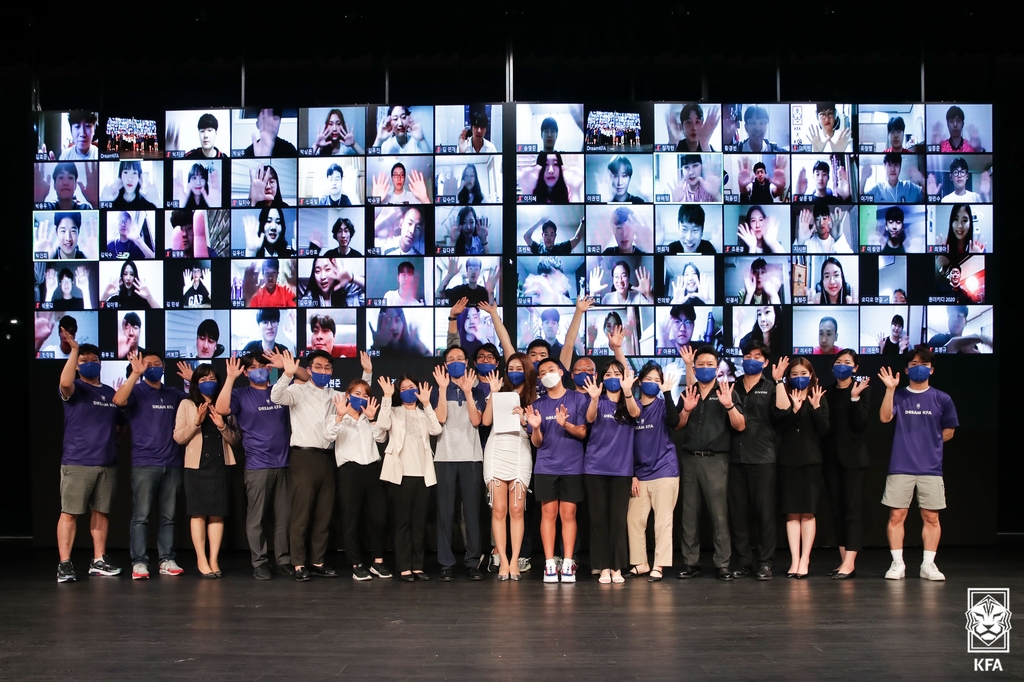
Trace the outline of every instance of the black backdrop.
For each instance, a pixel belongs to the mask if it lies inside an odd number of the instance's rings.
[[[863,8],[820,4],[763,16],[694,8],[678,2],[599,16],[569,4],[530,2],[508,9],[484,6],[438,10],[429,4],[370,12],[362,6],[303,10],[291,5],[250,2],[243,11],[153,3],[136,8],[123,22],[97,7],[85,18],[47,6],[19,7],[4,17],[2,84],[9,124],[5,171],[13,247],[0,265],[8,282],[31,281],[30,229],[31,192],[29,110],[83,108],[124,111],[220,106],[263,102],[299,106],[360,102],[411,101],[437,104],[507,99],[511,56],[511,95],[519,101],[650,100],[726,100],[959,101],[993,102],[997,156],[1009,168],[1024,152],[1018,120],[1024,83],[1024,54],[1018,40],[1001,41],[1005,18],[984,7],[927,15],[887,27],[882,13],[866,17]],[[943,516],[944,543],[994,543],[998,533],[1024,532],[1024,508],[1015,501],[1024,466],[1006,439],[1000,449],[999,425],[1016,417],[1010,381],[1000,381],[996,357],[941,359],[934,384],[954,395],[963,425],[946,448],[946,478],[950,508]],[[30,385],[26,401],[22,390],[11,391],[13,405],[4,411],[8,449],[0,485],[0,536],[33,536],[36,545],[54,545],[62,412],[56,390],[59,363],[32,363],[31,288],[13,286],[5,299],[0,344],[10,386]],[[892,432],[878,424],[871,430],[873,461],[869,482],[869,544],[884,544],[884,508],[878,505]],[[997,349],[1008,358],[1012,316],[1005,313],[999,284],[1012,286],[1017,277],[990,255]],[[994,208],[998,255],[1023,253],[1020,230],[1003,228],[1015,215],[1015,200],[1009,192]],[[125,547],[130,513],[129,460],[125,451],[110,544]],[[818,543],[828,543],[832,532],[822,516]],[[236,532],[227,546],[244,546],[244,538]],[[359,370],[342,367],[337,376],[352,376]],[[913,523],[907,531],[911,543],[918,530]],[[84,526],[78,540],[89,541]]]

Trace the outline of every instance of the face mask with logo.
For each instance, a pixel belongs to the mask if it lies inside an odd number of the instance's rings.
[[[916,365],[918,366],[908,367],[907,374],[911,381],[919,383],[927,381],[931,373],[931,367],[924,365]]]
[[[525,372],[517,371],[508,371],[508,378],[510,382],[513,386],[518,386],[522,385],[525,381]]]
[[[573,374],[573,380],[576,386],[582,388],[585,384],[588,378],[592,378],[592,375],[586,372],[579,373]]]
[[[811,378],[810,376],[791,376],[789,380],[791,386],[796,390],[805,390],[809,387]]]
[[[608,377],[603,380],[603,384],[605,389],[610,392],[617,392],[621,390],[621,383],[620,378],[616,377]]]
[[[699,383],[706,384],[714,381],[717,377],[717,367],[701,367],[695,368],[694,373],[695,377]]]
[[[557,372],[552,371],[545,374],[541,377],[541,382],[546,388],[550,389],[554,387],[560,383],[561,379]]]
[[[155,366],[146,368],[143,374],[144,379],[151,382],[160,382],[164,374],[164,367]]]
[[[407,404],[411,404],[416,402],[419,394],[419,390],[415,388],[400,391],[399,396],[402,403]]]
[[[217,391],[217,383],[214,379],[209,381],[200,381],[198,384],[198,389],[201,394],[208,397],[213,397]]]
[[[842,364],[837,364],[833,366],[833,373],[836,379],[842,381],[850,378],[853,374],[854,369],[853,366]]]
[[[757,375],[762,373],[764,369],[764,364],[761,360],[751,359],[744,359],[742,362],[742,367],[744,375]]]
[[[657,396],[660,392],[660,386],[657,382],[651,381],[643,381],[640,386],[643,394],[649,397]]]
[[[100,374],[101,364],[98,362],[89,361],[91,362],[84,362],[79,364],[78,369],[81,376],[87,379],[96,379]]]
[[[268,382],[270,372],[269,368],[263,367],[255,368],[249,369],[247,375],[252,383],[263,384]]]
[[[497,365],[493,363],[477,363],[476,368],[477,374],[481,376],[485,376],[495,371],[497,367]],[[449,367],[449,373],[451,373],[451,369]]]
[[[357,396],[351,395],[349,397],[349,404],[356,412],[361,413],[364,408],[368,405],[368,399]]]
[[[460,378],[464,376],[467,367],[466,362],[454,361],[447,364],[448,374],[453,378]]]
[[[311,370],[310,373],[312,382],[318,387],[322,388],[328,386],[332,378],[332,374],[317,372]]]

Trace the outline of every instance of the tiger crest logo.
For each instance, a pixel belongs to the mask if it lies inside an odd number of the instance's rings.
[[[968,637],[968,652],[973,653],[1009,653],[1009,633],[1012,627],[1011,622],[1012,613],[1009,609],[1009,589],[1005,588],[988,589],[970,588],[968,592],[968,608],[966,612]]]

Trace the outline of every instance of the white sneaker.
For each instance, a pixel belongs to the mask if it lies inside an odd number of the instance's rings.
[[[543,577],[543,581],[546,583],[557,583],[558,581],[559,572],[556,566],[551,562],[545,562],[545,569]]]
[[[519,557],[518,562],[518,567],[521,572],[529,571],[532,567],[529,557]]]
[[[147,565],[141,562],[133,565],[132,570],[132,580],[147,579],[151,576],[150,575]]]
[[[576,583],[576,564],[575,560],[570,559],[566,559],[562,562],[561,573],[561,583]]]
[[[885,574],[885,579],[896,580],[905,578],[906,570],[906,565],[902,562],[898,562],[894,560],[889,569]]]
[[[921,564],[920,571],[920,578],[933,581],[945,581],[945,577],[943,573],[940,572],[934,562],[925,562]]]
[[[185,571],[173,560],[165,560],[160,562],[159,569],[160,575],[178,576],[182,575]]]

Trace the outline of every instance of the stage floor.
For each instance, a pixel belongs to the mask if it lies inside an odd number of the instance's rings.
[[[522,582],[467,581],[460,569],[452,583],[437,582],[436,562],[428,555],[430,582],[354,581],[344,569],[338,578],[299,583],[283,577],[265,583],[252,579],[247,554],[232,552],[223,559],[224,579],[200,580],[189,552],[178,557],[187,575],[132,581],[125,551],[112,554],[128,574],[115,579],[87,577],[87,553],[75,552],[78,584],[56,584],[56,551],[7,546],[0,572],[0,679],[363,680],[869,680],[962,680],[976,677],[975,659],[994,658],[1011,678],[1024,679],[1024,543],[995,547],[941,549],[936,562],[948,580],[938,584],[917,578],[921,548],[907,549],[908,579],[896,582],[882,579],[890,555],[882,549],[865,550],[858,564],[858,579],[838,583],[826,575],[838,562],[837,550],[814,550],[808,580],[786,580],[788,553],[778,552],[775,580],[762,583],[748,578],[729,583],[717,582],[707,570],[702,577],[682,582],[669,573],[663,582],[630,581],[623,585],[598,585],[585,562],[577,585],[543,584],[539,556]],[[969,654],[966,616],[968,588],[1010,588],[1010,610],[1017,612],[1009,654]],[[341,553],[328,561],[342,570]]]

